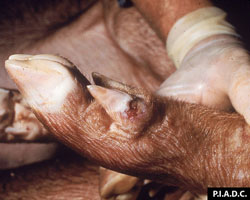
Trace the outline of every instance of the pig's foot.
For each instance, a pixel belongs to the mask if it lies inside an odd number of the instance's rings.
[[[14,143],[17,142],[31,142],[38,141],[36,142],[47,141],[52,141],[52,138],[44,127],[38,120],[33,113],[29,106],[18,91],[14,90],[9,90],[0,88],[0,142],[10,142]]]
[[[190,51],[184,59],[179,69],[166,80],[161,86],[157,93],[162,96],[170,96],[180,100],[209,106],[210,107],[231,112],[234,109],[244,116],[249,125],[250,105],[249,97],[250,91],[250,68],[249,55],[241,46],[240,42],[235,37],[226,35],[217,35],[202,41]]]
[[[0,88],[0,145],[1,149],[0,156],[1,161],[0,164],[0,169],[4,169],[17,167],[40,161],[51,158],[55,153],[57,148],[57,144],[52,142],[54,141],[42,124],[40,123],[31,110],[31,109],[18,91],[14,90],[9,90]]]
[[[10,57],[6,64],[7,70],[18,86],[21,92],[37,116],[56,137],[72,148],[101,165],[107,168],[131,175],[155,180],[178,186],[199,193],[205,193],[207,186],[236,186],[243,187],[249,186],[249,168],[250,164],[249,155],[249,143],[246,139],[250,133],[249,128],[242,117],[237,114],[229,114],[206,108],[202,106],[180,102],[164,97],[156,96],[142,89],[135,88],[97,75],[93,77],[98,85],[91,85],[79,72],[75,67],[50,56],[19,56]],[[228,177],[228,173],[233,175]]]
[[[119,199],[126,200],[136,200],[142,186],[142,180],[141,182],[138,178],[131,176],[130,176],[113,171],[100,167],[100,194],[102,198],[102,199],[111,200],[121,200]]]
[[[125,200],[148,199],[153,199],[176,200],[200,200],[207,199],[202,196],[198,196],[187,191],[161,183],[158,183],[154,181],[146,180],[143,181],[136,177],[130,176],[113,171],[100,167],[100,181],[99,185],[100,195],[103,200]]]
[[[185,200],[192,200],[198,197],[191,193],[175,187],[168,186],[162,183],[158,183],[150,180],[145,180],[143,181],[136,177],[130,176],[113,171],[100,167],[100,196],[105,200],[127,200],[146,199],[153,199],[176,200],[180,199]]]

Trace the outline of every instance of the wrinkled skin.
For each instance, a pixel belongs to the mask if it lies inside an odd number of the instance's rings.
[[[28,45],[33,47],[29,47],[23,48],[26,44],[23,45],[16,37],[16,42],[18,45],[8,49],[2,49],[1,57],[2,63],[11,54],[15,52],[23,53],[39,53],[43,52],[50,53],[59,54],[69,58],[73,61],[78,64],[80,70],[88,76],[93,71],[97,71],[107,75],[116,79],[121,79],[123,82],[135,85],[139,85],[147,88],[153,90],[168,76],[175,70],[173,66],[166,55],[164,46],[161,41],[157,38],[155,34],[144,21],[135,9],[124,10],[124,14],[120,13],[123,17],[119,20],[124,22],[124,17],[129,16],[126,13],[132,14],[130,21],[126,21],[129,32],[131,24],[136,25],[135,29],[141,30],[141,32],[135,32],[136,35],[132,35],[131,42],[136,39],[138,46],[128,45],[131,50],[128,50],[133,58],[129,56],[120,49],[113,40],[109,33],[104,22],[102,7],[100,2],[86,12],[80,18],[66,28],[61,28],[57,33],[49,35],[48,39],[43,39],[38,42],[31,41],[27,37]],[[5,72],[1,72],[1,83],[1,87],[14,88],[16,87],[9,79]],[[141,51],[149,45],[155,46],[155,50]],[[74,43],[81,44],[77,48],[72,52],[71,47],[71,43],[76,44]],[[74,32],[77,37],[71,37],[70,32]],[[143,37],[149,38],[149,42],[144,42]],[[70,35],[67,42],[65,39],[65,34]],[[100,55],[106,53],[102,57],[98,56],[98,60],[96,59],[96,55]],[[33,30],[35,38],[37,33],[36,30]],[[78,35],[81,30],[84,30],[83,34]],[[62,44],[60,37],[63,37],[64,42]],[[82,193],[78,193],[79,197],[83,197]],[[134,55],[136,52],[140,52],[140,55]],[[145,30],[149,35],[144,35]],[[91,57],[94,51],[96,54]],[[119,9],[116,5],[114,9]],[[134,21],[134,16],[136,19],[136,24]],[[103,51],[104,46],[107,51]],[[159,68],[157,63],[161,63]],[[42,195],[44,191],[40,190]],[[91,64],[91,69],[88,65]],[[58,193],[53,194],[58,196]],[[106,59],[110,57],[112,59]],[[93,185],[95,188],[97,185]],[[165,66],[170,66],[166,68]],[[37,177],[39,178],[39,173]],[[32,191],[30,195],[32,196]]]
[[[111,4],[113,8],[109,15],[105,17],[105,23],[101,13],[102,7],[99,3],[94,6],[84,15],[92,16],[92,22],[90,19],[86,20],[84,16],[81,17],[67,28],[63,28],[59,31],[49,36],[46,40],[37,42],[32,48],[27,48],[21,49],[17,52],[32,53],[32,54],[41,53],[56,53],[68,58],[77,65],[81,72],[89,78],[92,71],[97,71],[107,75],[112,78],[133,85],[139,86],[154,91],[164,79],[168,77],[175,69],[168,59],[166,55],[164,46],[154,33],[144,21],[138,13],[131,9],[119,12],[116,4]],[[112,21],[114,13],[119,13],[115,20],[119,21],[114,25]],[[98,60],[87,53],[96,52],[98,56]],[[2,59],[6,59],[8,55],[14,53],[10,50]],[[3,87],[12,87],[4,82]],[[81,45],[72,47],[76,42]],[[78,37],[82,30],[86,31]],[[65,38],[65,35],[70,35],[71,37]],[[117,43],[121,47],[117,49]],[[100,47],[105,47],[105,51]],[[91,28],[84,28],[90,26],[91,23]],[[135,32],[132,30],[140,30]],[[149,46],[154,48],[146,48]],[[135,24],[134,19],[137,19]],[[133,31],[134,35],[130,33]],[[63,44],[61,41],[63,37]],[[91,64],[91,68],[86,68],[90,66]],[[127,38],[125,41],[123,38]]]
[[[117,82],[97,74],[92,75],[96,85],[91,85],[73,65],[69,66],[57,61],[47,55],[41,56],[14,55],[6,63],[6,67],[10,75],[38,118],[56,137],[64,143],[90,159],[103,166],[114,170],[143,178],[146,178],[178,186],[196,193],[205,193],[208,186],[231,186],[245,187],[249,186],[249,144],[250,128],[242,116],[218,111],[199,105],[177,101],[167,97],[161,97],[148,92],[144,89],[140,89]],[[41,85],[36,82],[37,78],[41,81]],[[56,84],[58,88],[52,88]],[[61,90],[61,86],[66,89]]]

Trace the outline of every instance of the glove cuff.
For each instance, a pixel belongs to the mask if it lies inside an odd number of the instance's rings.
[[[166,44],[167,51],[169,56],[174,62],[178,69],[184,58],[191,49],[192,48],[201,41],[209,37],[214,35],[225,34],[236,36],[238,36],[234,28],[231,24],[226,21],[227,14],[222,10],[216,7],[205,7],[192,12],[184,16],[177,21],[171,29],[168,36]]]

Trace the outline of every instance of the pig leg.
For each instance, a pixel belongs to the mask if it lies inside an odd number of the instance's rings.
[[[12,96],[16,87],[14,83],[9,78],[4,68],[4,61],[9,55],[22,50],[28,46],[47,37],[52,32],[68,23],[73,19],[80,15],[83,11],[92,5],[95,1],[91,0],[77,1],[71,1],[68,3],[65,1],[44,1],[39,3],[27,0],[16,2],[2,0],[0,8],[0,81],[0,95],[0,147],[2,150],[0,154],[0,169],[5,169],[22,166],[54,157],[59,145],[49,136],[30,110],[27,105],[16,101],[14,103]],[[6,107],[6,101],[8,101],[8,107]]]
[[[209,48],[203,48],[203,57],[199,48],[197,46],[195,53],[192,54],[196,56],[197,64],[191,63],[190,59],[187,61],[183,61],[183,66],[188,65],[188,67],[182,67],[167,79],[161,86],[157,94],[164,96],[173,96],[176,98],[190,102],[203,104],[208,106],[225,110],[231,110],[232,108],[231,103],[225,91],[225,87],[227,78],[223,72],[225,71],[217,61],[218,55],[213,55],[214,50],[209,54]],[[171,4],[171,1],[165,1],[168,6],[161,6],[154,2],[153,5],[149,4],[153,2],[145,2],[135,1],[140,9],[148,14],[150,19],[158,28],[160,33],[168,34],[169,30],[176,20],[183,15],[206,6],[212,5],[207,1],[188,1],[188,7],[182,7],[175,2]],[[124,37],[124,28],[122,37],[119,31],[119,27],[116,22],[107,19],[111,18],[115,15],[118,20],[123,14],[117,15],[118,9],[112,8],[116,5],[111,3],[113,1],[104,1],[104,7],[111,8],[112,13],[109,9],[106,13],[106,21],[108,29],[113,36],[123,49],[125,51],[129,54],[134,54],[133,49],[128,52],[127,49],[129,39],[125,40],[119,39]],[[222,36],[216,37],[209,40],[214,42],[213,46],[218,49],[219,46],[222,50],[226,47],[231,47],[234,42],[232,41],[225,42],[225,40],[220,40],[222,37],[227,38],[231,36]],[[143,9],[153,8],[155,6],[159,6],[167,9],[166,12],[168,12],[164,18],[159,20],[159,17],[156,21],[157,12],[156,16],[149,10],[148,12]],[[169,43],[174,43],[173,40],[178,40],[175,36],[177,37],[179,33],[176,32],[176,25],[174,28],[175,32],[170,36]],[[176,9],[175,14],[176,16],[173,20],[168,14],[170,9]],[[185,42],[190,39],[186,39],[181,47],[187,49]],[[215,59],[213,66],[209,66],[211,60]],[[233,72],[228,70],[229,77]],[[180,29],[184,26],[187,25],[182,23]],[[156,57],[155,63],[160,59]],[[140,34],[137,38],[143,38]],[[222,58],[221,61],[226,60],[226,58]],[[137,44],[143,43],[141,40]],[[228,66],[224,63],[221,63],[225,66]],[[161,24],[162,21],[164,20],[164,24]],[[124,22],[129,18],[125,20],[120,20]],[[121,28],[124,24],[120,24]],[[158,67],[156,71],[160,71]],[[135,34],[133,31],[129,31]],[[139,51],[141,50],[137,49],[135,50]],[[220,68],[220,71],[216,70]],[[238,45],[236,41],[236,46]]]
[[[125,173],[164,182],[182,187],[196,193],[205,193],[207,186],[230,186],[249,187],[249,169],[250,163],[249,156],[249,127],[241,116],[237,114],[230,114],[207,108],[203,106],[176,101],[169,98],[156,96],[144,90],[129,86],[110,80],[103,80],[103,87],[93,85],[86,87],[88,81],[73,67],[56,62],[51,57],[31,56],[28,59],[19,55],[10,57],[6,64],[7,70],[15,81],[23,95],[38,117],[59,139],[85,156],[105,167]],[[67,90],[59,90],[63,87],[67,85]],[[51,86],[56,84],[61,87],[55,88]],[[43,84],[37,82],[38,76]]]
[[[140,85],[153,91],[164,79],[163,77],[167,76],[174,71],[174,67],[167,57],[164,48],[164,46],[140,15],[134,8],[132,8],[122,13],[115,23],[123,27],[116,27],[116,30],[121,30],[127,27],[125,32],[127,40],[131,41],[128,44],[122,43],[125,36],[120,31],[117,42],[121,45],[127,45],[122,49],[128,53],[130,58],[128,57],[116,47],[115,43],[109,39],[111,31],[107,32],[101,18],[102,8],[98,3],[85,14],[75,23],[69,27],[63,29],[56,34],[49,37],[48,41],[43,41],[30,48],[21,49],[19,52],[31,53],[42,52],[58,53],[66,57],[69,57],[80,65],[78,66],[82,72],[88,75],[93,71],[98,71],[106,74],[114,78],[122,78],[122,81],[135,85]],[[80,27],[85,30],[85,33],[79,37],[79,32],[75,33],[71,30],[76,30]],[[130,28],[141,30],[138,35],[130,35]],[[80,45],[71,49],[78,49],[78,51],[72,53],[70,46],[76,43],[82,43]],[[98,59],[88,55],[91,53],[96,52],[92,55],[101,55],[106,54]],[[111,58],[116,57],[119,62],[118,64],[116,60],[108,60],[109,56]],[[151,51],[145,51],[146,46],[151,46]],[[116,14],[122,11],[116,7]],[[93,24],[90,29],[84,28],[90,26],[88,25]],[[114,16],[112,15],[108,20],[111,21]],[[121,24],[122,20],[126,22],[126,24]],[[136,70],[137,66],[147,66],[138,68]],[[85,21],[86,16],[92,16],[92,18],[88,17]],[[108,51],[103,51],[103,46]],[[138,51],[141,55],[135,55]],[[69,35],[71,37],[65,37],[65,35]],[[72,41],[73,37],[77,41]],[[65,42],[61,43],[61,38]],[[9,87],[13,85],[3,85]],[[135,17],[138,21],[134,22]],[[90,62],[91,66],[87,67]],[[129,20],[125,20],[129,16]],[[145,31],[147,35],[143,34]],[[171,66],[168,68],[165,66]],[[115,6],[117,5],[115,1]]]
[[[154,68],[154,66],[163,66],[168,65],[169,61],[164,50],[164,46],[148,26],[145,30],[150,34],[146,37],[154,36],[157,45],[151,44],[144,44],[154,46],[155,49],[153,53],[138,56],[139,58],[137,62],[136,57],[131,58],[118,48],[116,44],[111,38],[107,30],[102,16],[103,10],[101,3],[97,3],[76,20],[70,25],[62,28],[54,34],[50,34],[47,39],[37,39],[38,43],[30,42],[31,38],[24,38],[29,34],[25,34],[19,41],[17,35],[16,37],[14,45],[20,45],[12,48],[12,44],[10,44],[4,49],[0,49],[1,53],[1,57],[0,58],[3,66],[3,60],[7,58],[8,55],[18,51],[19,52],[32,53],[45,52],[62,55],[69,58],[78,64],[80,70],[89,77],[92,71],[96,71],[101,72],[113,78],[120,79],[124,82],[134,85],[138,85],[153,90],[164,80],[161,74],[168,75],[174,71],[174,67],[173,66],[161,73],[158,74],[152,73],[148,66]],[[15,88],[13,82],[8,81],[8,78],[4,71],[1,71],[0,86],[7,88]],[[135,24],[133,21],[133,16],[131,20],[124,26],[129,27],[134,24],[139,28],[144,26],[145,22],[141,17],[140,24]],[[127,16],[132,15],[136,15],[138,19],[140,17],[135,9],[129,9],[129,13],[124,13],[122,21]],[[155,53],[161,61],[159,63],[150,61],[149,56],[154,58]],[[43,31],[44,33],[42,22],[39,21],[39,37]],[[11,27],[5,27],[5,31],[12,31]],[[27,30],[23,31],[32,31],[33,29],[30,25]],[[19,147],[13,146],[7,149],[16,149]],[[28,150],[29,142],[21,145],[26,145]],[[19,30],[13,28],[13,32],[18,31]],[[90,1],[87,1],[86,6],[88,6]],[[32,20],[27,19],[32,25]],[[36,36],[35,30],[33,33],[34,37]],[[7,37],[4,41],[10,41]],[[146,57],[147,59],[145,63],[143,61]],[[137,67],[145,65],[148,67]],[[52,21],[52,27],[55,16]],[[12,157],[7,155],[3,157]],[[46,16],[40,19],[47,18]],[[39,151],[42,151],[39,146]],[[22,40],[25,44],[21,43]],[[140,52],[143,50],[141,47]],[[4,132],[2,135],[6,135]]]
[[[18,52],[33,53],[48,53],[59,54],[70,59],[78,64],[79,70],[89,78],[92,71],[97,71],[105,74],[113,78],[120,79],[124,82],[134,85],[139,85],[152,91],[156,89],[164,79],[165,76],[167,76],[174,71],[174,67],[167,57],[162,43],[133,7],[120,15],[122,16],[118,18],[116,24],[121,24],[123,27],[117,27],[116,30],[121,30],[126,27],[126,37],[129,42],[126,46],[126,53],[130,52],[129,56],[124,54],[125,46],[122,52],[110,38],[111,31],[106,31],[108,23],[104,26],[102,15],[102,6],[100,3],[88,10],[88,11],[69,27],[63,28],[55,34],[50,36],[47,40],[38,43],[35,48],[21,50]],[[119,42],[122,46],[122,41],[125,36],[123,32],[119,32]],[[138,35],[130,35],[131,29],[141,30]],[[115,12],[119,13],[118,6],[116,2],[113,6],[117,6]],[[151,46],[150,51],[145,51],[146,46]],[[85,30],[83,34],[78,34],[81,29]],[[73,47],[72,44],[81,44]],[[134,22],[134,16],[138,21]],[[126,24],[122,24],[122,21],[126,21]],[[136,51],[140,53],[140,55],[136,55]],[[128,17],[129,15],[129,20],[124,20]],[[112,13],[115,9],[111,9]],[[92,16],[87,18],[84,16]],[[143,34],[145,31],[147,34]],[[165,66],[171,66],[168,68]]]
[[[200,4],[195,1],[188,1],[191,6],[188,13],[183,6],[185,2],[178,6],[178,2],[164,1],[160,1],[159,5],[153,4],[149,1],[134,0],[141,11],[155,27],[164,40],[167,38],[167,49],[170,56],[173,60],[178,70],[167,79],[161,86],[157,93],[162,96],[170,96],[180,100],[194,103],[198,103],[222,110],[231,111],[235,108],[238,112],[244,116],[246,121],[249,123],[249,103],[248,99],[249,91],[249,56],[242,46],[235,31],[231,25],[225,21],[226,13],[216,8],[201,8],[208,6],[213,6],[207,1],[198,1],[202,3]],[[176,13],[171,15],[171,11],[175,9]],[[153,9],[158,5],[159,9]],[[196,2],[193,6],[192,9],[192,2]],[[196,7],[197,5],[203,5],[200,7]],[[171,19],[174,15],[175,19]],[[158,10],[161,8],[162,12]]]
[[[162,80],[170,74],[174,72],[174,67],[172,62],[167,57],[162,43],[158,38],[155,32],[151,31],[151,29],[138,12],[135,12],[134,8],[125,9],[120,9],[118,5],[115,0],[104,0],[103,2],[105,21],[106,26],[108,31],[112,37],[122,49],[127,54],[134,60],[136,60],[140,66],[145,66],[150,69],[152,74]],[[117,185],[120,185],[127,180],[125,179],[131,180],[130,176],[126,176],[110,170],[101,170],[102,177],[113,177],[113,179],[105,179],[105,185],[111,184],[114,187],[108,191],[110,191],[109,193],[103,183],[100,186],[101,196],[104,198],[113,196],[118,199],[120,198],[117,192],[115,196],[113,191],[117,187],[113,184],[113,180],[115,180]],[[127,195],[126,199],[134,199],[136,196],[131,197],[129,190],[126,190],[122,193],[127,193],[122,195],[125,200],[125,195]],[[138,181],[129,186],[134,190],[134,187],[138,188],[137,184],[141,182],[138,178]],[[156,49],[154,47],[162,47]]]

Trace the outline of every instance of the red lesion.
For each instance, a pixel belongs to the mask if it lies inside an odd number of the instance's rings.
[[[131,120],[131,121],[135,119],[137,116],[138,118],[138,116],[140,109],[138,109],[138,101],[134,99],[129,103],[129,109],[125,111],[127,118]]]

